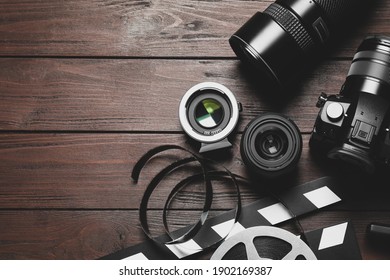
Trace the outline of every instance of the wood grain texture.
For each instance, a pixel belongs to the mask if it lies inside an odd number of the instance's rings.
[[[318,110],[315,105],[321,92],[337,94],[346,78],[351,61],[327,61],[319,64],[312,72],[305,75],[297,85],[287,92],[284,103],[279,103],[281,98],[274,93],[264,89],[262,85],[249,78],[250,74],[238,61],[222,60],[135,60],[105,59],[101,60],[89,59],[0,59],[0,130],[104,131],[181,131],[178,115],[178,108],[180,100],[187,90],[199,82],[212,81],[224,84],[234,93],[243,106],[240,123],[238,131],[242,131],[249,121],[263,112],[271,111],[284,113],[296,122],[302,132],[311,132]]]
[[[32,0],[24,1],[1,0],[0,5],[0,55],[13,56],[102,56],[159,57],[164,56],[189,57],[235,57],[228,44],[228,38],[256,12],[264,10],[272,1],[264,1],[234,0],[230,1],[160,0],[107,0],[98,0],[36,1]],[[348,41],[339,44],[339,48],[331,55],[351,57],[362,38],[368,34],[379,33],[390,35],[389,24],[390,4],[386,1],[379,1],[378,5],[356,24],[356,28],[347,34]]]
[[[176,151],[165,153],[166,157],[161,156],[145,168],[136,186],[131,179],[131,171],[136,161],[148,150],[158,145],[175,143],[190,148],[184,135],[165,135],[87,134],[78,135],[68,134],[58,134],[12,135],[0,135],[0,181],[2,185],[0,192],[0,208],[50,208],[99,209],[137,209],[147,184],[156,173],[175,159],[189,155],[181,154],[175,157]],[[238,138],[234,148],[222,160],[218,157],[214,158],[232,171],[244,175],[246,171],[240,159]],[[303,174],[298,177],[303,178],[315,178],[322,173],[317,166],[301,160]],[[165,201],[171,187],[164,187],[156,201]],[[171,178],[169,182],[177,182],[192,173],[180,173]],[[204,198],[193,198],[185,201],[195,201],[194,207],[201,207]],[[251,198],[256,197],[254,193],[247,190],[243,197]],[[223,196],[217,200],[222,208],[224,204]],[[158,207],[164,206],[160,202]]]
[[[158,145],[175,143],[193,150],[184,135],[99,134],[0,134],[0,209],[52,209],[137,209],[147,185],[153,176],[164,167],[173,161],[189,155],[174,150],[157,157],[148,164],[142,173],[138,185],[131,180],[131,171],[137,160],[148,150]],[[243,202],[247,203],[261,197],[257,192],[273,186],[283,185],[291,187],[328,175],[341,176],[351,175],[344,169],[335,163],[313,158],[308,147],[309,135],[305,135],[303,153],[296,171],[292,176],[273,182],[259,181],[251,187],[242,187]],[[344,188],[346,204],[340,205],[341,209],[390,210],[388,203],[388,187],[381,177],[374,179],[361,174],[346,182]],[[233,172],[249,177],[248,170],[242,162],[239,149],[240,135],[233,139],[234,147],[222,156],[220,153],[209,156]],[[161,208],[173,185],[187,176],[199,171],[192,169],[187,172],[179,171],[167,179],[152,198],[150,207]],[[213,207],[226,209],[227,200],[234,201],[234,192],[232,186],[217,187]],[[187,191],[181,199],[184,200],[175,207],[186,209],[190,200],[193,208],[201,209],[204,198]]]
[[[294,119],[303,134],[304,148],[296,172],[287,177],[270,182],[256,178],[256,188],[242,187],[244,205],[261,197],[263,185],[270,187],[295,186],[330,174],[343,179],[343,202],[301,219],[304,229],[312,230],[350,219],[354,225],[363,259],[390,259],[389,253],[374,247],[366,240],[365,228],[371,222],[390,223],[390,191],[386,174],[367,176],[330,161],[316,157],[308,148],[309,137],[319,110],[314,106],[320,93],[338,93],[346,77],[352,56],[365,36],[371,34],[390,35],[390,1],[379,1],[333,49],[329,49],[326,58],[304,74],[289,91],[288,97],[278,97],[264,88],[260,77],[243,67],[229,47],[228,38],[257,11],[262,11],[274,1],[226,0],[219,1],[207,0],[88,0],[0,0],[0,259],[94,259],[146,240],[138,222],[138,205],[148,182],[169,161],[184,156],[180,152],[154,158],[143,171],[138,185],[132,181],[130,173],[136,161],[150,148],[163,144],[177,144],[195,150],[194,146],[183,133],[178,120],[177,110],[180,99],[188,89],[199,82],[212,81],[222,83],[232,90],[244,107],[231,150],[209,155],[236,173],[250,176],[241,159],[239,145],[241,135],[248,122],[263,112],[280,112]],[[183,190],[171,206],[171,222],[177,227],[185,226],[203,204],[203,193],[201,187]],[[180,169],[168,178],[152,198],[150,205],[151,223],[155,229],[160,226],[163,203],[172,185],[196,168]],[[215,183],[214,214],[225,212],[235,200],[231,189],[225,181]]]

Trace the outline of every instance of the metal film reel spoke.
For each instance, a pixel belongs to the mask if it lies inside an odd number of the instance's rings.
[[[307,260],[316,260],[317,258],[307,244],[300,239],[298,237],[287,231],[273,226],[258,226],[256,227],[249,228],[231,237],[221,244],[214,253],[211,258],[213,260],[220,260],[234,247],[239,244],[243,244],[245,246],[246,254],[248,260],[265,260],[269,258],[264,258],[259,255],[259,249],[255,245],[254,240],[258,237],[270,237],[282,240],[290,244],[292,249],[281,259],[284,260],[294,260],[301,256]]]
[[[293,247],[291,251],[281,259],[284,260],[296,260],[298,256],[302,255],[301,249],[300,251],[297,247]]]
[[[251,236],[250,238],[246,238],[243,242],[244,246],[245,244],[246,253],[249,259],[249,256],[251,256],[250,259],[254,260],[258,260],[262,259],[259,255],[254,243],[253,244],[253,239]]]

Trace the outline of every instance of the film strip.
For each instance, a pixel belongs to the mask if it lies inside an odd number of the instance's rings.
[[[238,222],[234,223],[235,211],[230,211],[208,220],[204,224],[205,230],[203,230],[193,238],[183,243],[177,244],[167,244],[163,246],[157,246],[155,242],[148,240],[140,244],[127,248],[106,256],[100,259],[110,259],[149,260],[176,259],[181,259],[196,255],[208,249],[208,244],[213,243],[213,240],[217,241],[228,234],[230,236],[250,227],[265,225],[276,225],[294,218],[292,212],[297,217],[317,210],[341,201],[339,193],[340,188],[339,183],[334,177],[325,177],[297,186],[279,194],[279,200],[272,197],[266,197],[243,207]],[[161,236],[157,238],[163,243],[165,240],[169,240],[169,236]],[[185,228],[181,230],[185,233],[188,229]]]

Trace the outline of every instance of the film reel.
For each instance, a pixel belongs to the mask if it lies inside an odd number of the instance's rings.
[[[280,259],[285,260],[294,260],[298,259],[313,260],[317,259],[313,252],[305,242],[293,234],[283,229],[271,226],[257,226],[245,230],[230,237],[219,246],[210,259],[212,260],[235,259],[233,258],[225,258],[228,254],[232,255],[230,252],[239,246],[244,246],[247,260],[264,260],[275,259],[273,258],[262,256],[261,249],[259,250],[255,244],[255,239],[257,238],[268,237],[280,240],[289,244],[290,249],[286,250],[286,254],[284,256],[280,256]]]

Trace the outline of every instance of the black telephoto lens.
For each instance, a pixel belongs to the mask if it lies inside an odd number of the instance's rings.
[[[372,1],[364,0],[278,0],[273,3],[263,12],[258,12],[247,22],[230,38],[229,42],[233,50],[242,61],[259,71],[264,82],[279,91],[283,91],[287,85],[291,84],[304,69],[306,65],[324,51],[329,41],[341,30],[353,20],[360,11]]]
[[[273,178],[286,175],[292,171],[296,166],[301,155],[302,147],[302,138],[299,129],[293,121],[283,115],[275,113],[265,113],[251,121],[246,128],[242,136],[240,150],[243,161],[252,173],[259,175],[265,178]]]

